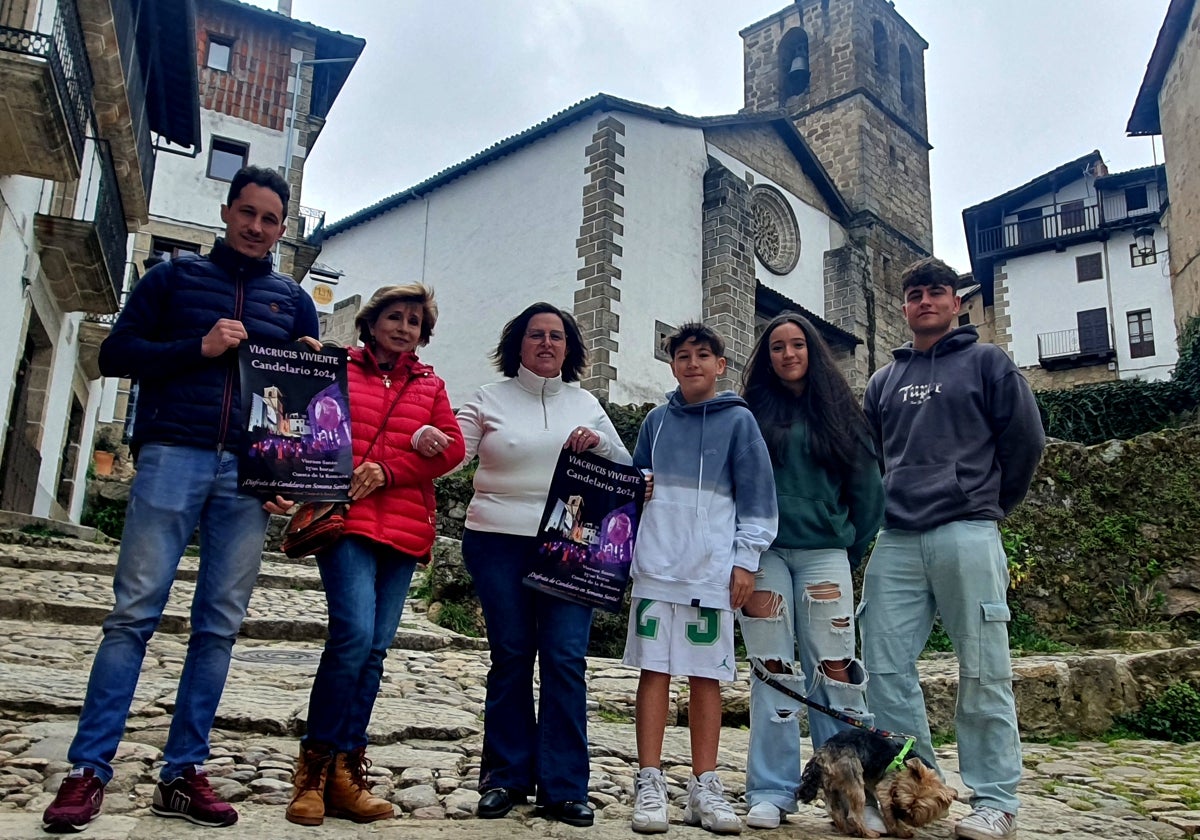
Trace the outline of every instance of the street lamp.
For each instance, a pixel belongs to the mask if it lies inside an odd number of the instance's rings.
[[[1134,231],[1134,237],[1139,256],[1144,257],[1149,257],[1155,254],[1154,231],[1152,227],[1140,227]]]

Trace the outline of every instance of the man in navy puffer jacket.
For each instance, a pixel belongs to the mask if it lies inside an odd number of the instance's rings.
[[[270,252],[285,230],[288,184],[273,170],[246,167],[236,174],[221,212],[226,232],[207,256],[184,255],[153,267],[138,283],[99,354],[103,374],[136,378],[139,389],[133,444],[138,470],[131,491],[114,583],[115,607],[105,621],[75,737],[67,754],[73,768],[42,818],[48,831],[80,830],[98,814],[150,639],[164,610],[181,554],[198,524],[202,553],[191,609],[191,634],[151,811],[209,827],[235,824],[239,814],[215,795],[200,766],[209,755],[209,734],[227,675],[232,648],[258,571],[268,514],[257,499],[237,493],[237,447],[243,428],[236,347],[244,340],[283,342],[318,335],[315,305],[297,283],[273,270]]]

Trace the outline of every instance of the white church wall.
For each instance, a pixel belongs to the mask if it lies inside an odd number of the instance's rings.
[[[419,354],[446,380],[452,404],[461,405],[480,385],[498,378],[488,358],[505,323],[531,302],[545,300],[569,310],[572,306],[579,262],[575,245],[581,217],[582,190],[586,182],[584,149],[590,142],[596,121],[589,117],[441,187],[425,199],[411,201],[373,221],[355,227],[326,241],[319,261],[346,273],[335,288],[336,301],[361,293],[364,302],[378,286],[419,280],[434,288],[441,313],[431,344]]]
[[[252,165],[277,169],[284,164],[286,152],[286,133],[266,128],[248,121],[215,111],[201,109],[201,137],[204,151],[195,158],[171,154],[159,154],[156,159],[154,182],[150,206],[151,215],[160,218],[207,226],[222,231],[224,226],[220,218],[220,207],[227,199],[230,182],[207,177],[213,137],[233,140],[248,145],[247,162]]]
[[[710,143],[706,152],[719,161],[737,176],[744,177],[746,173],[752,174],[754,184],[771,186],[782,194],[795,215],[800,237],[800,252],[796,266],[787,274],[779,275],[772,272],[755,256],[756,279],[764,285],[786,296],[812,312],[823,317],[825,312],[824,289],[824,256],[827,251],[844,243],[844,233],[839,225],[825,212],[808,204],[769,177]]]
[[[610,390],[610,399],[617,403],[663,402],[664,393],[676,386],[668,365],[655,356],[658,321],[673,327],[702,315],[701,273],[703,254],[702,228],[703,178],[708,165],[703,130],[668,124],[620,112],[613,116],[625,125],[623,167],[623,236],[618,241],[624,253],[614,261],[623,274],[617,285],[622,297],[613,307],[620,317],[619,350],[611,356],[618,375]]]

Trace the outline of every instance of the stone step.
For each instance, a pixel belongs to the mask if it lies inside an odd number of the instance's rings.
[[[80,573],[112,578],[117,564],[118,551],[116,546],[95,545],[88,551],[80,551],[78,547],[30,545],[19,543],[0,543],[0,567]],[[256,585],[274,588],[316,590],[321,589],[320,575],[312,558],[294,560],[281,553],[269,552],[264,554]],[[200,567],[198,554],[190,553],[180,558],[176,579],[195,581]],[[64,543],[69,541],[59,539],[54,542]]]
[[[0,618],[51,622],[99,627],[113,604],[111,581],[116,555],[97,552],[86,555],[0,545]],[[326,637],[326,604],[316,571],[299,566],[264,564],[264,577],[278,585],[256,586],[240,634],[244,638],[289,641],[320,641]],[[392,648],[422,650],[449,648],[477,650],[486,648],[486,641],[458,634],[429,623],[419,602],[410,599]],[[189,610],[195,589],[195,558],[184,558],[158,629],[160,633],[185,634],[190,630]]]
[[[448,650],[428,651],[394,650],[385,661],[385,674],[370,731],[373,743],[390,744],[413,739],[451,741],[476,736],[481,730],[486,653]],[[78,715],[85,694],[93,655],[100,637],[98,629],[48,623],[0,622],[0,699],[0,716],[29,715]],[[320,658],[321,644],[314,642],[272,642],[239,639],[215,723],[216,729],[272,735],[295,735],[303,731],[311,685]],[[150,641],[127,725],[127,739],[161,748],[165,743],[187,640],[174,635],[156,634]]]

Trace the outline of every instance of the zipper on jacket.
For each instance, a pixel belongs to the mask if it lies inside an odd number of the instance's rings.
[[[546,405],[545,394],[547,386],[547,380],[543,379],[540,397],[543,411],[544,429],[545,431],[549,431],[548,420],[548,414]]]
[[[225,383],[222,402],[222,415],[217,444],[218,453],[223,451],[228,430],[232,405],[232,396],[235,368],[231,367],[226,372]],[[234,320],[241,321],[244,302],[244,285],[243,272],[239,267],[235,282],[235,295]]]

